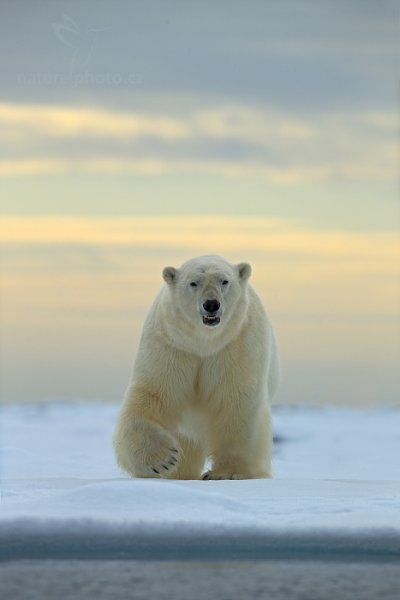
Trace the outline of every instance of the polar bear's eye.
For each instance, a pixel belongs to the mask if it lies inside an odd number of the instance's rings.
[[[192,287],[197,287],[197,283],[195,282],[191,282],[190,285]]]
[[[223,287],[224,286],[228,285],[229,281],[227,280],[223,280],[222,283]]]

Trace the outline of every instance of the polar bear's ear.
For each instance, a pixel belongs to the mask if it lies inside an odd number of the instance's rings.
[[[176,282],[178,271],[177,269],[173,267],[168,266],[163,269],[163,273],[162,274],[164,279],[167,284],[172,284]]]
[[[252,271],[251,266],[250,264],[246,263],[241,263],[237,265],[238,272],[239,274],[239,278],[244,281],[248,279],[249,279],[250,276]]]

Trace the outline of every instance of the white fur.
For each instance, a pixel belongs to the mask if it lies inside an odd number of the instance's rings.
[[[166,283],[155,300],[146,319],[130,383],[118,419],[114,439],[117,461],[124,470],[136,477],[162,477],[180,479],[197,479],[201,477],[206,458],[212,461],[211,470],[202,476],[207,479],[240,479],[271,476],[271,427],[269,403],[278,386],[279,372],[275,340],[271,324],[259,298],[247,281],[252,271],[249,264],[233,265],[217,255],[191,259],[178,269],[166,267],[163,273]],[[204,303],[208,298],[220,301],[220,324],[212,327],[203,323]]]

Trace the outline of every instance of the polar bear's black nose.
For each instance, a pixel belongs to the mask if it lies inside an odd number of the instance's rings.
[[[208,299],[210,300],[206,300],[203,304],[203,307],[206,312],[211,314],[215,313],[219,310],[220,306],[220,304],[218,300],[214,299]]]

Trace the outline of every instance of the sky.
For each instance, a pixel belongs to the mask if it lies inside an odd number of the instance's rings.
[[[400,319],[400,266],[398,174],[397,5],[392,1],[207,2],[19,2],[3,1],[0,10],[0,210],[2,277],[2,396],[5,401],[89,398],[119,401],[126,385],[145,314],[161,283],[161,270],[167,263],[177,266],[192,256],[216,252],[235,262],[246,260],[254,265],[252,280],[269,311],[278,335],[284,374],[279,400],[284,403],[391,404],[399,401]]]

